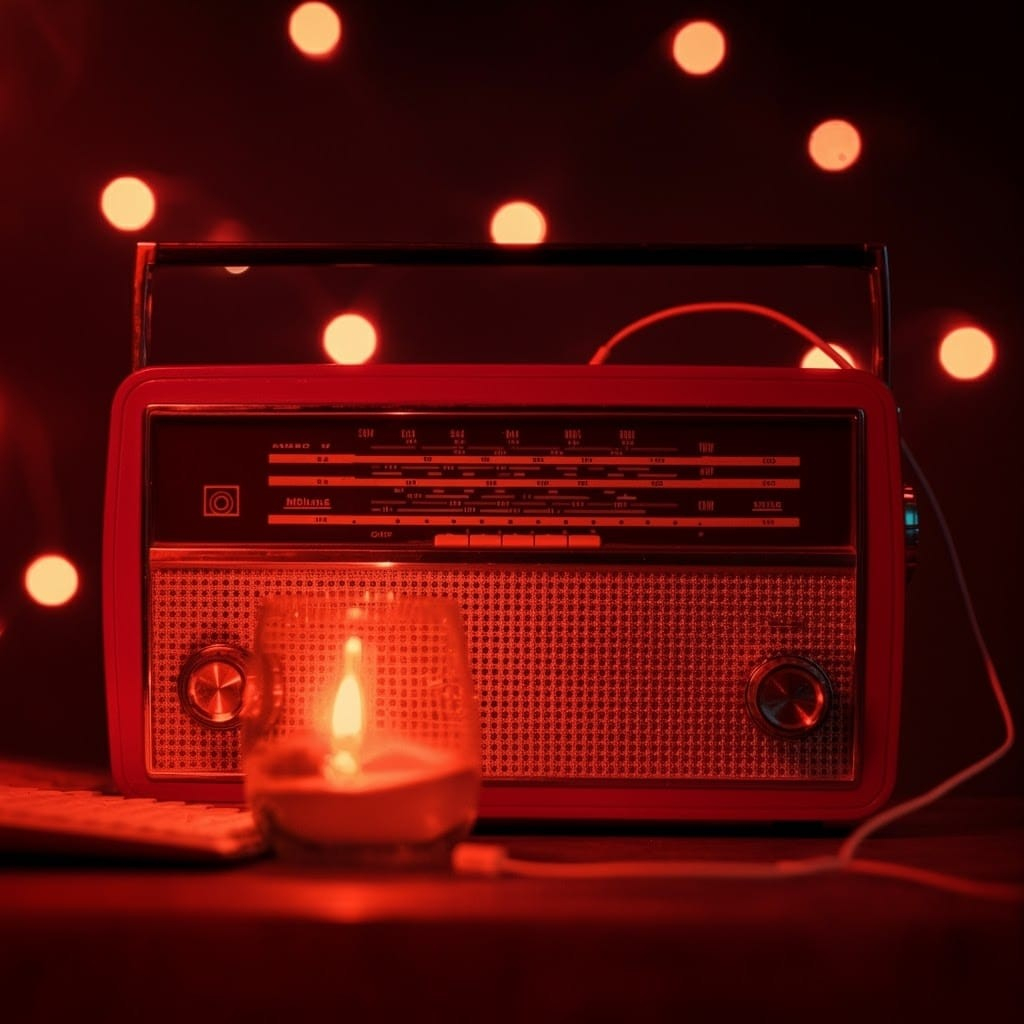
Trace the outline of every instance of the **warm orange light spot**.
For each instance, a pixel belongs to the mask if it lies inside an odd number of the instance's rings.
[[[994,364],[996,355],[996,346],[990,335],[980,328],[973,326],[963,326],[946,333],[939,346],[939,360],[944,370],[954,378],[964,380],[976,379],[986,374]]]
[[[210,241],[233,243],[241,241],[246,237],[247,231],[244,223],[232,218],[223,218],[216,223],[212,229],[209,236]],[[241,265],[231,265],[224,268],[229,274],[240,275],[248,271],[249,267]]]
[[[846,170],[856,162],[861,152],[861,138],[859,132],[850,122],[840,119],[831,119],[823,122],[813,129],[808,140],[808,152],[814,163],[823,170],[833,172]]]
[[[304,2],[294,8],[290,16],[288,26],[289,37],[297,49],[306,56],[316,58],[325,58],[336,50],[341,40],[342,28],[341,19],[331,6],[322,2]]]
[[[363,731],[363,702],[360,681],[362,654],[362,643],[358,637],[350,637],[346,640],[343,652],[343,675],[335,697],[332,715],[332,733],[335,738],[341,740],[357,739]]]
[[[373,356],[377,346],[377,333],[372,323],[364,317],[355,313],[346,313],[334,317],[326,326],[323,333],[323,347],[328,356],[336,363],[350,365],[365,363]]]
[[[101,211],[109,223],[116,228],[123,231],[139,230],[150,222],[155,214],[156,206],[155,196],[148,184],[139,178],[131,176],[123,176],[112,180],[102,191],[100,201]]]
[[[672,56],[677,65],[685,72],[692,75],[705,75],[717,69],[723,61],[726,53],[726,39],[720,28],[712,22],[702,20],[688,23],[677,31],[672,41]]]
[[[543,241],[546,236],[547,226],[545,216],[538,207],[528,201],[516,200],[504,204],[493,214],[490,224],[491,239],[498,244],[537,244]]]
[[[829,356],[826,352],[816,346],[814,346],[805,353],[800,365],[804,368],[840,368],[840,364]],[[839,344],[830,341],[829,345],[837,352],[839,356],[847,360],[851,365],[856,366],[856,361],[848,350]]]
[[[79,578],[77,570],[69,560],[62,556],[54,554],[37,557],[27,568],[24,575],[24,586],[29,596],[39,604],[50,607],[55,607],[65,604],[72,599],[78,590]]]

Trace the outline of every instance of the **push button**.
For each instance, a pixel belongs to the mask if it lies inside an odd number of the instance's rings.
[[[434,538],[434,547],[455,548],[465,548],[469,546],[469,538],[467,534],[437,534]]]
[[[537,534],[534,539],[534,546],[537,548],[545,548],[549,549],[564,548],[568,547],[568,539],[565,535],[557,534]]]
[[[502,547],[507,548],[514,548],[521,549],[534,547],[534,537],[530,534],[503,534],[501,540]]]

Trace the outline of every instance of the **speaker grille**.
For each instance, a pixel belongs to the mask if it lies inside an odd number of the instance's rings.
[[[177,692],[180,668],[193,652],[214,642],[252,647],[258,605],[265,597],[287,594],[336,597],[346,592],[383,591],[454,598],[463,609],[480,715],[484,779],[548,780],[841,781],[854,779],[857,690],[855,683],[856,581],[854,570],[779,570],[561,566],[302,564],[269,562],[227,565],[159,563],[150,572],[150,666],[147,722],[150,770],[183,775],[236,773],[239,769],[238,731],[208,729],[184,712]],[[796,740],[771,737],[755,726],[745,707],[745,690],[750,673],[761,661],[780,652],[800,654],[817,661],[831,677],[835,693],[827,719],[816,732]]]
[[[284,695],[279,714],[267,714],[257,731],[277,739],[311,728],[315,722],[330,722],[339,683],[345,671],[345,644],[350,637],[358,636],[364,739],[373,742],[374,734],[397,735],[431,748],[461,755],[470,744],[475,754],[475,715],[471,714],[472,695],[457,624],[459,610],[448,602],[408,601],[365,606],[360,616],[347,619],[348,603],[297,597],[280,599],[268,605],[262,619],[262,654],[276,666],[266,673],[262,697],[268,697],[268,681],[280,686]]]

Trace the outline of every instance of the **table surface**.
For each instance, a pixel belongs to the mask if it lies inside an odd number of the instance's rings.
[[[443,869],[370,871],[295,864],[270,856],[232,865],[194,866],[0,853],[0,999],[19,1022],[96,1015],[95,1019],[308,1019],[359,1012],[379,1016],[414,1014],[418,1020],[588,1020],[728,1018],[745,1009],[763,1020],[863,1021],[867,1018],[977,1018],[1024,1010],[1024,903],[953,892],[914,881],[847,873],[753,879],[642,877],[580,878],[480,877]],[[835,830],[748,827],[542,830],[500,834],[482,825],[469,842],[499,844],[518,860],[542,863],[697,861],[714,863],[792,860],[834,853],[844,837]],[[862,856],[982,880],[1024,883],[1024,800],[951,795],[865,840]]]

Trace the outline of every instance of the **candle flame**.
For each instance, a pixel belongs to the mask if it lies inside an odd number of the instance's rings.
[[[332,732],[337,739],[358,739],[363,731],[363,701],[360,682],[360,675],[362,655],[362,645],[359,637],[349,637],[345,642],[343,673],[334,702],[332,718]]]

